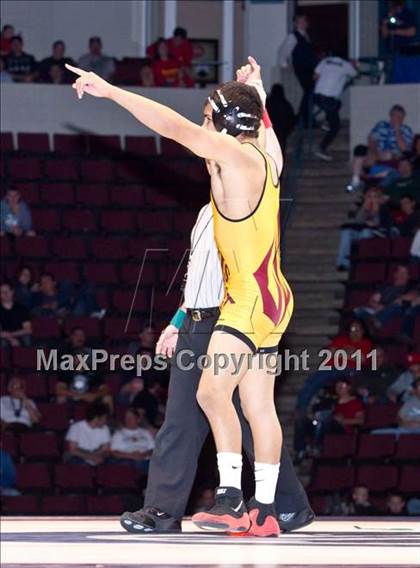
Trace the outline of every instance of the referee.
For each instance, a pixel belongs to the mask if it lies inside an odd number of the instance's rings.
[[[173,364],[171,371],[165,420],[157,435],[155,448],[150,463],[148,480],[143,508],[135,512],[125,512],[121,518],[121,525],[125,530],[135,533],[166,532],[180,532],[182,520],[194,481],[200,452],[209,431],[209,424],[195,399],[201,375],[197,361],[199,357],[206,354],[213,327],[219,315],[219,306],[223,298],[223,282],[220,263],[214,237],[211,205],[207,204],[201,210],[191,235],[191,249],[184,295],[184,304],[177,312],[169,325],[162,333],[157,345],[157,352],[170,356],[184,350],[190,351],[186,362],[191,369],[185,370]],[[304,490],[295,473],[287,448],[283,445],[276,496],[276,503],[280,527],[284,533],[310,524],[314,518]],[[252,438],[250,428],[241,411],[237,390],[234,397],[235,406],[242,425],[244,449],[251,463],[254,462]]]

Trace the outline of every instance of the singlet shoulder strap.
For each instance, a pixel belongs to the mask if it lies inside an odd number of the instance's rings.
[[[244,142],[244,144],[248,144],[254,147],[261,155],[264,159],[265,160],[266,166],[269,172],[270,178],[275,188],[279,188],[279,177],[276,164],[274,163],[275,170],[277,182],[274,182],[273,177],[272,165],[270,159],[268,158],[268,154],[255,144],[252,142]]]

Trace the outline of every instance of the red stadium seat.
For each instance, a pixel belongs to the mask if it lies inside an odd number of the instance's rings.
[[[420,435],[409,434],[400,436],[397,442],[397,449],[395,455],[395,460],[416,460],[420,462]]]
[[[106,207],[109,203],[109,198],[108,189],[105,185],[99,184],[78,184],[77,190],[77,202],[86,205],[91,205],[101,207]]]
[[[30,158],[14,157],[9,159],[9,174],[11,178],[16,179],[24,179],[33,180],[38,179],[42,177],[41,161],[37,158]]]
[[[135,227],[133,215],[133,211],[120,211],[113,210],[109,211],[103,211],[101,215],[101,227],[104,232],[108,233],[112,233],[117,232],[126,234],[135,231]]]
[[[386,263],[357,263],[353,272],[351,280],[355,283],[381,283],[385,281],[386,273]]]
[[[78,495],[61,495],[59,496],[49,496],[43,497],[41,504],[41,511],[43,515],[59,516],[62,515],[71,515],[75,516],[84,514],[85,510],[85,503],[84,498]]]
[[[362,239],[358,241],[357,251],[356,255],[357,259],[365,259],[369,258],[376,259],[389,256],[391,251],[391,242],[389,239],[379,238],[373,238],[369,239]]]
[[[59,450],[58,440],[55,433],[26,433],[21,435],[20,447],[22,456],[26,459],[49,460],[61,458],[61,453]]]
[[[10,368],[11,364],[11,359],[9,349],[1,346],[0,351],[0,359],[1,367],[2,369],[6,369]]]
[[[51,205],[73,205],[75,200],[74,197],[74,190],[72,185],[68,183],[53,183],[55,184],[46,185],[41,188],[41,198],[44,204]]]
[[[131,184],[135,184],[142,183],[146,177],[147,180],[152,177],[154,173],[151,169],[150,164],[146,164],[140,159],[121,158],[116,165],[116,179],[120,182]]]
[[[155,237],[144,237],[142,238],[130,238],[128,241],[128,255],[141,262],[147,251],[146,264],[161,261],[168,258],[169,249],[166,245],[162,245]]]
[[[8,516],[15,515],[37,515],[39,512],[39,497],[35,495],[20,495],[22,496],[8,497],[5,496],[1,497],[2,510],[3,514]]]
[[[408,348],[406,345],[396,344],[386,344],[386,353],[387,361],[389,365],[398,366],[405,366],[407,359]]]
[[[352,309],[366,305],[373,292],[373,289],[369,289],[365,290],[351,290],[347,297],[345,306],[347,310],[352,310]]]
[[[397,420],[398,406],[395,404],[390,403],[386,405],[375,404],[366,406],[366,414],[364,426],[365,429],[371,429],[380,428],[391,427],[395,425]]]
[[[158,212],[140,211],[137,216],[137,223],[138,227],[142,232],[159,234],[163,233],[167,233],[172,231],[173,223],[173,216],[171,212],[162,210]]]
[[[97,484],[104,489],[117,490],[119,489],[127,491],[138,489],[138,482],[139,472],[133,467],[128,465],[112,464],[98,466],[97,477]]]
[[[138,326],[135,320],[131,319],[128,326],[127,331],[125,331],[127,323],[127,318],[108,318],[108,316],[105,320],[104,332],[106,337],[115,340],[122,340],[131,339],[138,335],[139,331]]]
[[[162,155],[166,156],[179,157],[190,157],[194,155],[186,148],[180,144],[170,139],[161,137],[160,141],[161,147],[161,151]]]
[[[402,467],[400,481],[398,487],[398,491],[405,493],[411,493],[420,494],[420,465],[406,465]]]
[[[20,193],[23,200],[30,205],[36,205],[40,203],[39,186],[39,182],[26,181],[24,182],[15,182],[14,187],[19,190]]]
[[[116,290],[113,294],[113,305],[115,310],[121,313],[128,313],[133,305],[133,311],[141,311],[147,309],[145,294],[141,289],[137,290],[137,294],[135,296],[135,289],[131,289],[127,290]]]
[[[13,136],[11,132],[1,132],[0,135],[0,150],[1,154],[12,152],[14,151]]]
[[[1,253],[3,258],[9,257],[13,255],[12,250],[10,237],[8,236],[2,235],[4,236],[0,236],[0,247]]]
[[[117,375],[115,372],[110,374],[105,377],[104,378],[105,383],[109,390],[112,396],[117,397],[120,391],[121,385],[121,377],[118,373]],[[122,408],[125,414],[126,407]]]
[[[17,481],[16,484],[17,488],[23,492],[49,490],[51,486],[50,472],[46,464],[16,464]]]
[[[391,320],[384,324],[382,328],[378,332],[378,337],[383,338],[394,338],[400,334],[401,330],[402,318],[398,316],[391,319]]]
[[[75,181],[79,178],[77,163],[74,159],[51,159],[46,162],[46,174],[49,179],[54,180]]]
[[[60,326],[58,322],[55,318],[51,317],[37,317],[32,319],[33,337],[39,339],[44,339],[59,338],[61,334],[61,330]]]
[[[115,69],[114,80],[115,84],[120,85],[138,85],[140,81],[140,69],[143,64],[145,60],[140,58],[129,57],[125,57],[121,60],[117,60],[115,64]]]
[[[41,233],[56,232],[60,230],[60,220],[58,212],[54,209],[33,209],[32,213],[33,225],[34,230]]]
[[[50,151],[49,138],[48,134],[44,133],[18,133],[17,137],[18,145],[18,151],[25,153],[47,153]]]
[[[341,459],[353,456],[356,452],[357,436],[354,434],[329,434],[325,436],[322,446],[321,457],[323,459]]]
[[[353,487],[354,483],[354,471],[353,467],[341,465],[330,466],[324,465],[318,465],[316,471],[313,481],[310,487],[310,492],[329,491],[327,492],[335,491],[339,491]]]
[[[85,243],[82,238],[78,237],[55,237],[53,240],[53,249],[54,255],[61,259],[69,258],[76,259],[84,259],[86,256],[86,250]]]
[[[118,495],[101,495],[97,496],[87,496],[87,513],[90,515],[120,515],[124,508],[122,496]]]
[[[88,135],[88,144],[89,152],[91,155],[95,155],[118,156],[121,152],[121,145],[120,136],[116,135]]]
[[[37,363],[37,349],[33,347],[14,347],[12,350],[12,358],[13,366],[20,369],[26,369],[35,370]]]
[[[87,137],[83,135],[55,134],[54,137],[54,151],[59,154],[69,155],[73,154],[82,155],[86,154],[87,150]]]
[[[114,166],[112,162],[103,160],[84,160],[81,167],[83,180],[87,181],[98,182],[109,182],[113,181],[114,177]]]
[[[176,198],[173,193],[173,191],[169,190],[165,193],[161,190],[153,188],[146,188],[145,192],[146,198],[146,203],[151,206],[155,207],[164,208],[170,208],[172,209],[178,205]]]
[[[398,468],[393,465],[380,465],[377,464],[373,465],[360,465],[357,471],[357,484],[364,485],[374,492],[385,492],[396,488],[398,480]]]
[[[174,227],[176,231],[182,234],[187,234],[189,235],[195,223],[198,215],[194,212],[183,212],[176,215],[174,221]]]
[[[41,414],[41,420],[40,424],[41,428],[47,430],[51,430],[59,432],[68,429],[69,425],[69,420],[68,409],[65,405],[61,404],[42,404],[38,404],[38,408]]]
[[[92,231],[92,232],[96,230],[96,222],[94,214],[91,210],[87,209],[81,210],[72,210],[64,212],[63,217],[63,227],[71,232],[85,232]]]
[[[121,238],[95,238],[92,242],[92,254],[95,259],[114,260],[121,260],[127,257],[128,253],[126,243],[126,239]]]
[[[412,241],[412,238],[408,237],[400,237],[392,240],[392,257],[407,260],[410,254],[410,249]]]
[[[1,434],[2,446],[2,450],[7,453],[13,458],[18,457],[19,453],[19,448],[18,439],[14,433],[10,431],[6,430]]]
[[[55,466],[55,483],[58,488],[63,491],[68,491],[91,490],[95,487],[94,482],[95,476],[95,472],[94,468],[88,465],[78,464],[60,464]]]
[[[48,248],[48,243],[45,237],[37,236],[32,237],[20,237],[16,242],[16,251],[19,256],[26,258],[40,258],[47,257],[49,253]]]
[[[95,318],[85,317],[67,317],[64,322],[64,331],[68,336],[75,327],[79,327],[83,329],[86,335],[90,339],[97,339],[101,334],[101,324],[99,320]]]
[[[144,207],[144,196],[142,187],[137,185],[132,184],[128,186],[124,185],[114,185],[111,190],[111,200],[114,205],[121,207],[126,207],[131,209],[135,207]]]
[[[395,436],[389,435],[362,434],[360,439],[358,452],[357,453],[357,459],[366,460],[382,458],[388,458],[394,454],[396,441]]]
[[[121,279],[124,284],[136,284],[140,275],[140,271],[142,266],[142,262],[140,258],[137,263],[133,264],[123,264],[121,268]],[[143,268],[141,272],[140,285],[155,285],[157,280],[156,265],[149,259],[148,261],[146,258],[146,262],[143,264]]]
[[[114,263],[89,263],[84,266],[84,276],[86,281],[93,282],[96,284],[117,284],[119,281],[118,276],[116,271],[116,267]]]
[[[79,268],[78,264],[71,262],[65,262],[50,262],[45,265],[45,270],[52,273],[54,277],[57,281],[68,280],[77,285],[80,279]]]
[[[40,373],[37,374],[24,375],[26,386],[26,393],[30,399],[48,399],[48,390],[47,377]]]
[[[137,155],[144,155],[149,156],[157,154],[156,139],[154,136],[125,136],[125,152],[130,154]]]

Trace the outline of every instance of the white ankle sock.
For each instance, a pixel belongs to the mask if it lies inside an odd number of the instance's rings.
[[[219,485],[225,487],[234,487],[241,490],[242,459],[242,455],[228,452],[217,453],[217,459],[220,481]]]
[[[270,504],[274,502],[275,495],[279,472],[280,464],[268,464],[255,462],[254,466],[255,478],[255,498],[259,503]]]

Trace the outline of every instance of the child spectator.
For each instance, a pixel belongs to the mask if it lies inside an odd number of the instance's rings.
[[[26,396],[26,385],[24,380],[20,377],[16,375],[11,377],[8,383],[7,388],[9,394],[0,398],[0,417],[3,427],[18,432],[23,432],[31,428],[40,421],[41,416],[34,402]]]
[[[154,76],[152,68],[150,65],[143,65],[140,70],[140,86],[145,87],[154,87],[155,85]]]
[[[23,51],[23,40],[21,36],[16,35],[11,38],[11,48],[9,53],[6,58],[6,70],[12,75],[14,82],[24,82],[29,83],[34,81],[37,76],[37,65],[34,56],[31,55]]]
[[[32,236],[36,234],[32,229],[32,219],[30,210],[27,204],[21,198],[20,192],[13,187],[9,187],[5,197],[0,203],[1,210],[0,221],[0,235],[9,234],[18,237],[23,235],[28,236]]]
[[[102,53],[102,41],[100,37],[94,36],[89,39],[89,53],[81,56],[77,65],[86,71],[92,71],[104,79],[110,81],[115,72],[115,63],[113,58]]]
[[[131,464],[142,471],[147,472],[151,455],[155,445],[154,439],[151,433],[145,428],[141,428],[141,413],[137,410],[133,408],[126,409],[124,420],[124,426],[120,428],[113,434],[111,442],[111,454],[114,459],[120,463],[126,463]]]
[[[29,312],[26,307],[14,301],[14,291],[12,287],[9,283],[2,283],[0,287],[0,331],[1,345],[4,347],[10,346],[14,347],[21,346],[29,346],[31,342],[32,327]]]
[[[107,406],[103,404],[97,403],[92,405],[87,409],[86,416],[86,420],[78,421],[71,425],[66,435],[67,447],[68,450],[66,458],[69,463],[84,463],[93,466],[97,466],[103,463],[109,455],[111,436],[107,422],[109,410]]]
[[[354,487],[350,504],[349,505],[347,514],[351,516],[374,516],[378,514],[377,510],[373,507],[370,501],[369,489],[366,486],[360,485],[355,487]]]
[[[387,499],[386,509],[385,516],[407,516],[406,502],[402,495],[394,493],[389,495]]]

